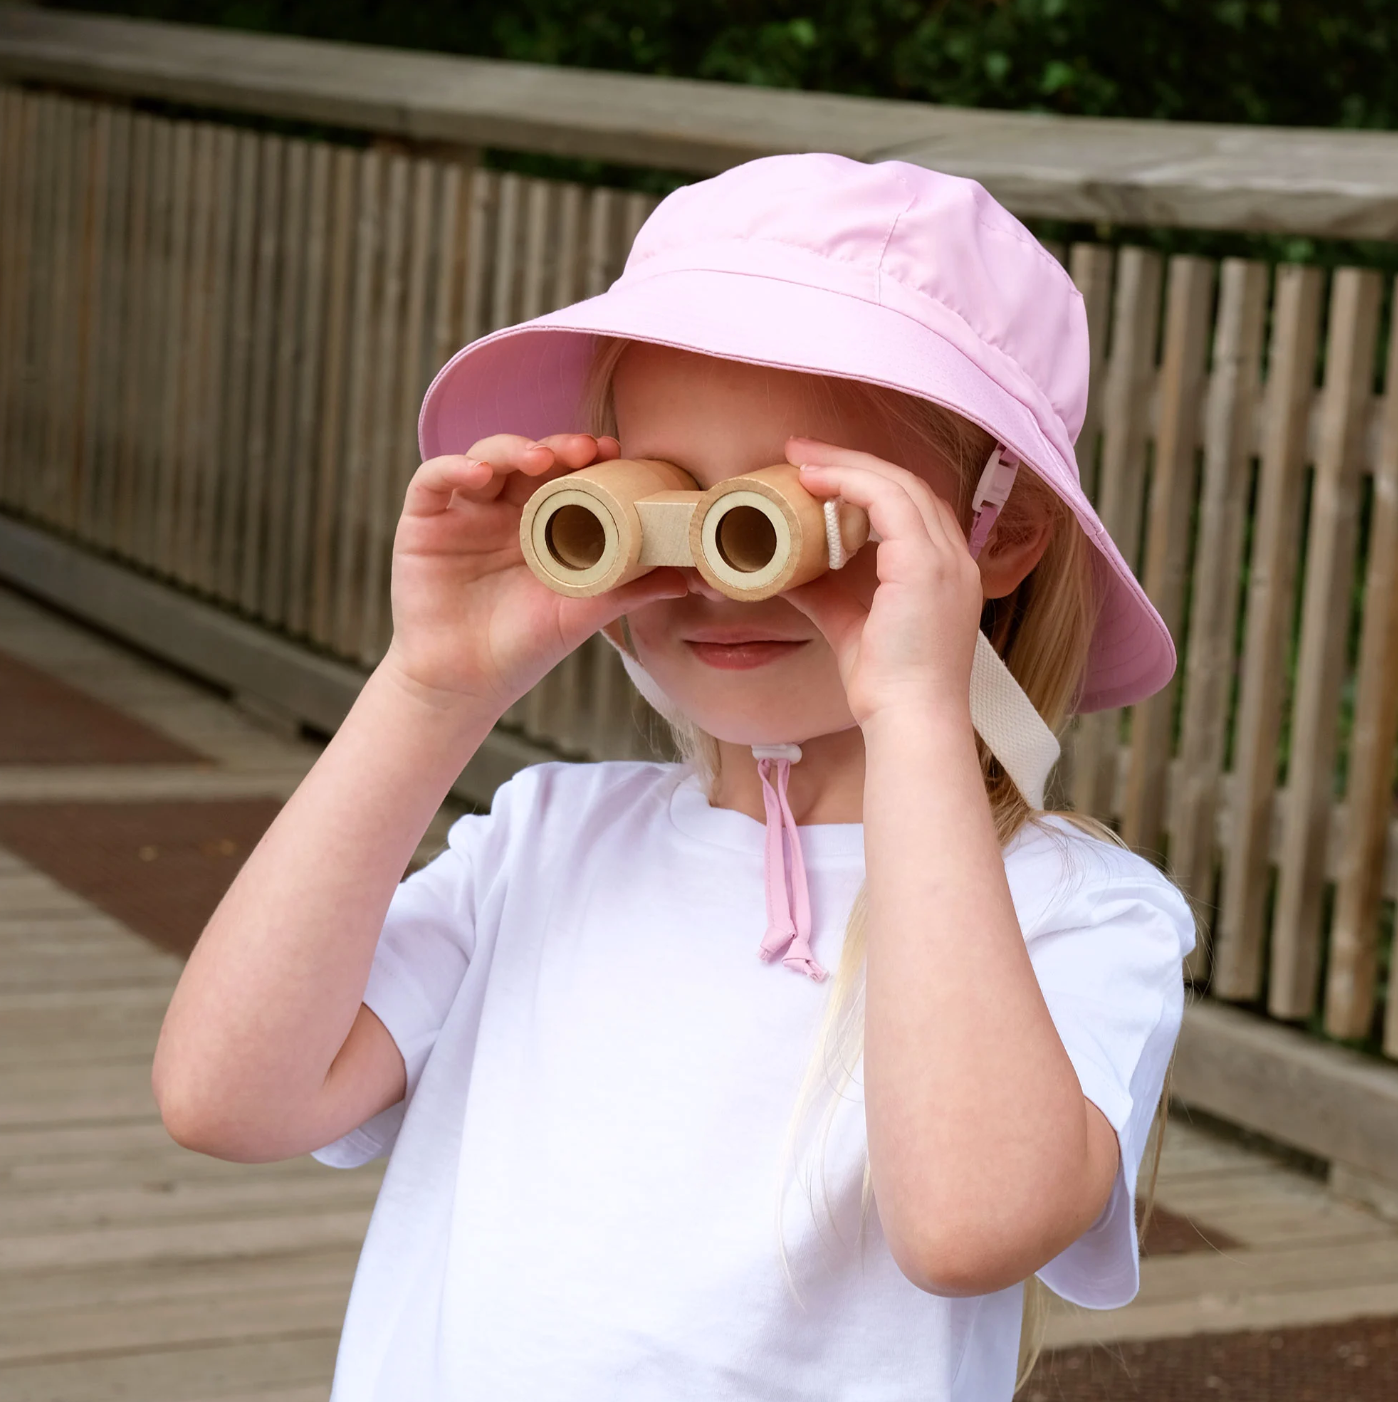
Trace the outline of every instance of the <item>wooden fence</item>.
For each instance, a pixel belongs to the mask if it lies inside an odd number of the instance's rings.
[[[403,487],[415,463],[414,418],[430,374],[465,340],[605,288],[653,202],[646,196],[485,171],[463,158],[294,138],[11,87],[0,101],[0,509],[332,656],[368,666],[386,645],[388,551]],[[1183,664],[1172,688],[1129,711],[1087,716],[1071,732],[1061,785],[1079,809],[1115,820],[1138,848],[1164,856],[1208,917],[1212,939],[1196,965],[1219,998],[1264,1003],[1276,1019],[1321,1018],[1331,1036],[1364,1038],[1379,1018],[1380,969],[1398,888],[1394,771],[1398,702],[1398,351],[1379,340],[1390,291],[1378,273],[1179,256],[1082,243],[1059,251],[1085,296],[1092,333],[1094,390],[1078,453],[1095,503],[1174,632]],[[507,716],[505,724],[563,754],[604,757],[643,752],[630,691],[609,649],[595,642],[565,663]],[[1398,1057],[1398,997],[1388,1000],[1384,1047]]]

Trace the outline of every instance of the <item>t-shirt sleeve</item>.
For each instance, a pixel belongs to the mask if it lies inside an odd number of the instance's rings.
[[[403,1056],[407,1074],[405,1098],[312,1154],[317,1160],[332,1167],[353,1168],[387,1153],[392,1147],[423,1070],[462,983],[474,949],[476,897],[493,832],[502,822],[499,802],[490,815],[465,817],[452,826],[445,851],[398,886],[386,915],[362,1001],[384,1024]]]
[[[1184,1005],[1183,960],[1194,944],[1195,921],[1180,891],[1145,859],[1097,840],[1066,832],[1055,838],[1039,839],[1052,849],[1039,859],[1059,867],[1053,893],[1039,917],[1026,930],[1027,947],[1050,1014],[1088,1100],[1100,1109],[1117,1134],[1121,1161],[1107,1206],[1091,1228],[1038,1272],[1039,1278],[1062,1299],[1087,1308],[1116,1308],[1134,1298],[1140,1282],[1135,1210],[1137,1177],[1181,1023]]]

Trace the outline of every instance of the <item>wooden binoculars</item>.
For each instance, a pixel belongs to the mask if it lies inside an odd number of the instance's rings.
[[[665,461],[617,459],[585,468],[547,482],[528,499],[522,514],[520,533],[524,560],[539,579],[556,592],[575,597],[595,595],[617,587],[657,566],[694,567],[718,591],[735,600],[758,601],[805,583],[832,567],[837,568],[869,538],[868,518],[861,509],[816,498],[801,485],[798,468],[785,463],[724,480],[705,492],[685,470]]]

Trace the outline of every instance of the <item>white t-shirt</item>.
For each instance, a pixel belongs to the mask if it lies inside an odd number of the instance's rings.
[[[406,1099],[317,1153],[321,1162],[347,1168],[391,1152],[352,1290],[337,1365],[333,1402],[668,1402],[680,1399],[930,1399],[1007,1402],[1013,1389],[1022,1289],[952,1300],[920,1292],[897,1270],[872,1209],[860,1235],[865,1120],[858,1077],[839,1102],[815,1179],[786,1192],[778,1229],[782,1149],[830,988],[756,955],[765,927],[762,824],[709,805],[696,780],[674,765],[609,763],[536,766],[501,787],[490,814],[455,823],[447,851],[397,890],[363,998],[391,1032],[407,1063]],[[1179,892],[1148,863],[1055,819],[1025,829],[1005,852],[1009,884],[1044,997],[1083,1086],[1120,1135],[1122,1169],[1102,1219],[1039,1274],[1062,1297],[1095,1308],[1126,1303],[1139,1282],[1133,1214],[1135,1177],[1183,1011],[1182,959],[1193,942],[1193,921]],[[862,827],[827,824],[800,829],[812,896],[815,957],[833,971],[863,870]]]

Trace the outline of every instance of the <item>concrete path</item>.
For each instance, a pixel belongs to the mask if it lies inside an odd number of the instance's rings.
[[[341,1174],[306,1159],[264,1167],[227,1164],[182,1151],[163,1133],[149,1089],[149,1057],[180,962],[12,853],[0,848],[0,1396],[8,1402],[213,1402],[324,1402],[354,1263],[380,1178],[376,1166]],[[1228,1248],[1196,1247],[1146,1260],[1139,1300],[1106,1315],[1059,1309],[1050,1323],[1050,1345],[1146,1339],[1398,1314],[1398,1228],[1332,1196],[1323,1183],[1270,1156],[1176,1119],[1167,1134],[1158,1193],[1159,1205]],[[257,719],[206,689],[0,590],[0,648],[209,757],[204,764],[0,765],[0,804],[285,798],[318,752],[268,715]],[[423,843],[422,855],[438,848],[451,814],[442,814]]]

